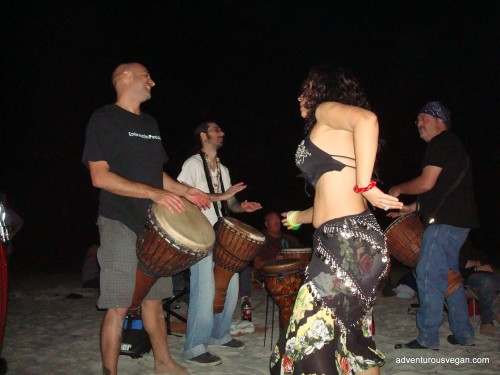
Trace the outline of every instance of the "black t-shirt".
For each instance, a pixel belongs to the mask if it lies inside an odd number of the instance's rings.
[[[436,166],[442,168],[434,187],[430,190],[420,195],[419,200],[421,215],[424,225],[426,225],[445,195],[457,180],[461,172],[466,168],[468,155],[457,137],[449,131],[444,131],[436,136],[428,143],[422,163],[422,169],[426,166]],[[438,211],[434,216],[434,223],[439,224],[444,224],[464,228],[477,228],[479,225],[472,184],[472,177],[470,165],[462,180],[444,200]]]
[[[130,181],[143,183],[158,188],[163,188],[163,165],[168,159],[163,147],[157,122],[152,116],[143,112],[138,116],[114,104],[106,106],[95,111],[91,117],[87,128],[85,148],[83,154],[82,161],[88,168],[88,161],[106,161],[110,167],[110,171]],[[148,199],[142,199],[120,196],[101,189],[99,201],[99,215],[122,222],[132,230],[137,233],[146,220],[147,209],[152,202]]]

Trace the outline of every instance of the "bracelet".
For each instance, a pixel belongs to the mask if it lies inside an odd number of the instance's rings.
[[[377,185],[375,180],[371,180],[369,184],[365,187],[358,187],[357,184],[354,186],[353,191],[356,193],[363,193],[368,191]]]
[[[297,230],[300,228],[301,224],[296,224],[293,219],[299,211],[289,211],[287,214],[286,218],[287,224],[292,228],[289,228],[293,230]]]

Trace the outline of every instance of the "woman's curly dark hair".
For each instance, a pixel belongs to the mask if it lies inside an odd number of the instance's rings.
[[[364,108],[369,110],[370,106],[356,78],[345,72],[342,68],[336,67],[330,64],[323,64],[313,67],[310,71],[302,86],[303,91],[301,96],[305,99],[303,106],[308,112],[305,122],[305,128],[306,132],[310,131],[316,122],[315,113],[318,106],[323,102],[332,101]]]

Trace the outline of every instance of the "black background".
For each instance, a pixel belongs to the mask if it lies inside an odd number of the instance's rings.
[[[6,191],[10,205],[25,219],[25,226],[16,238],[11,268],[13,273],[31,270],[75,270],[80,267],[85,249],[97,240],[96,219],[98,192],[91,185],[88,172],[80,162],[88,118],[94,110],[115,100],[109,76],[117,64],[136,60],[147,67],[156,83],[152,99],[142,107],[157,118],[170,161],[165,170],[175,178],[192,145],[192,131],[203,119],[215,117],[227,135],[220,157],[230,169],[233,183],[243,181],[249,185],[237,198],[260,201],[265,209],[239,218],[260,229],[266,212],[301,209],[312,205],[294,163],[295,147],[304,135],[297,100],[301,83],[311,66],[324,61],[348,67],[360,80],[379,119],[381,137],[387,142],[379,157],[383,190],[417,175],[425,143],[419,139],[414,120],[423,103],[438,99],[450,106],[455,130],[471,154],[482,227],[471,234],[475,244],[495,257],[498,253],[499,127],[498,1],[215,1],[202,2],[176,1],[3,1],[0,6],[2,54],[1,69],[3,99],[1,106],[0,189]],[[303,228],[296,234],[307,245],[312,228]],[[376,213],[384,227],[391,221]]]

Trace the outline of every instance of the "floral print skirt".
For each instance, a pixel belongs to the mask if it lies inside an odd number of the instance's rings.
[[[287,328],[283,330],[271,357],[270,366],[272,375],[309,375],[351,374],[383,365],[384,354],[377,350],[371,334],[372,312],[375,290],[380,281],[387,273],[389,268],[384,236],[375,219],[369,212],[328,221],[315,231],[313,247],[315,252],[306,272],[306,280],[299,290],[293,311]]]
[[[294,374],[317,375],[350,374],[368,369],[375,366],[382,366],[384,354],[377,350],[371,334],[371,328],[372,320],[371,311],[367,313],[360,328],[344,334],[335,322],[335,317],[329,314],[325,308],[317,305],[306,284],[301,287],[298,293],[293,313],[287,330],[282,333],[273,351],[270,363],[272,375],[290,375]]]

